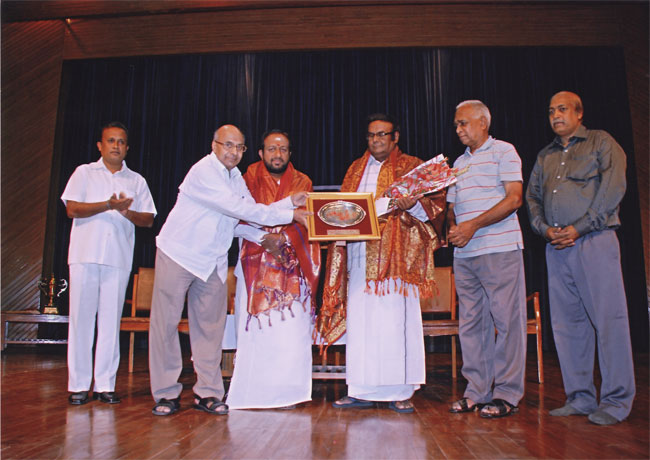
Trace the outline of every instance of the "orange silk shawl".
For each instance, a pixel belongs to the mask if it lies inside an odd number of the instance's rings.
[[[370,282],[374,282],[374,294],[383,295],[394,289],[399,289],[399,293],[408,296],[411,288],[416,285],[421,297],[431,297],[435,288],[434,273],[434,251],[440,247],[446,201],[446,190],[419,199],[430,221],[423,222],[413,217],[407,212],[398,209],[378,217],[381,239],[366,241],[366,292],[372,289]],[[345,321],[347,301],[347,256],[345,247],[331,243],[328,248],[323,296],[323,304],[317,320],[316,330],[321,334],[321,344],[332,344],[345,333]],[[404,154],[396,147],[382,165],[378,176],[375,197],[381,197],[390,184],[423,162],[419,158]],[[367,150],[362,157],[353,162],[346,174],[341,187],[341,192],[356,192],[363,176],[370,154]],[[397,279],[402,281],[398,288]]]
[[[258,244],[245,240],[243,241],[240,255],[248,294],[247,310],[249,314],[247,324],[253,316],[259,319],[260,313],[266,313],[270,324],[270,310],[274,309],[280,311],[284,320],[284,311],[288,310],[293,315],[291,307],[294,300],[302,301],[304,309],[307,298],[311,297],[312,309],[315,302],[312,294],[317,292],[320,267],[320,244],[310,244],[304,227],[294,222],[290,225],[263,228],[268,232],[277,233],[282,232],[289,243],[282,250],[288,262],[282,265]],[[312,190],[312,182],[306,175],[298,171],[289,163],[287,169],[280,180],[280,184],[269,174],[263,162],[259,161],[249,166],[243,177],[256,202],[268,204],[278,201],[297,192]],[[300,290],[301,285],[305,286],[305,297],[301,299]]]

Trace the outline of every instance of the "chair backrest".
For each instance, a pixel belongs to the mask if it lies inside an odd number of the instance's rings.
[[[228,301],[227,314],[234,314],[235,310],[235,299],[237,280],[236,276],[234,275],[235,267],[230,266],[228,269],[227,278],[227,289]]]
[[[155,268],[140,267],[137,274],[134,274],[133,280],[132,309],[132,316],[135,317],[138,311],[150,311],[151,307],[155,273]],[[227,281],[228,303],[228,314],[234,314],[234,303],[236,288],[236,278],[234,275],[234,267],[229,267]]]
[[[140,267],[137,274],[134,274],[133,286],[132,309],[132,316],[136,316],[136,311],[150,311],[151,307],[155,272],[154,268]]]
[[[431,298],[422,298],[420,302],[422,313],[450,313],[452,319],[456,319],[456,292],[452,267],[436,267],[435,272],[436,290],[434,287],[434,296]]]

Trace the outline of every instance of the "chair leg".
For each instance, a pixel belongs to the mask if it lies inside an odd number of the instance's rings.
[[[130,332],[129,345],[129,354],[128,371],[129,373],[133,373],[134,358],[134,332]]]
[[[451,345],[452,353],[452,378],[455,380],[457,377],[457,359],[456,340],[456,336],[452,335],[451,337],[452,341]]]
[[[538,329],[536,333],[537,351],[537,356],[538,378],[538,382],[543,385],[544,382],[543,361],[542,348],[542,344],[541,331]]]
[[[221,362],[222,376],[225,377],[233,377],[234,367],[233,359],[234,357],[234,352],[230,350],[223,350],[222,353],[222,364]]]

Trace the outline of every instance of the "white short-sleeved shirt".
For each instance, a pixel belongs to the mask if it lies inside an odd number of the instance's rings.
[[[68,263],[92,263],[106,265],[131,271],[135,238],[135,225],[116,210],[108,210],[90,217],[73,219],[68,256]],[[141,175],[129,169],[123,160],[121,170],[111,174],[101,159],[89,164],[79,165],[71,176],[61,197],[65,205],[69,200],[87,203],[107,201],[114,193],[118,196],[123,193],[134,201],[130,207],[132,211],[156,214],[156,209],[147,183]]]
[[[193,165],[179,188],[177,200],[156,240],[157,247],[178,264],[205,282],[217,267],[220,279],[225,282],[227,275],[228,251],[232,243],[235,228],[240,220],[260,225],[273,226],[290,223],[293,219],[293,207],[290,196],[268,206],[256,203],[248,190],[239,170],[235,168],[229,171],[212,152]]]
[[[456,183],[448,188],[447,201],[453,204],[457,224],[469,220],[487,211],[504,198],[506,194],[503,182],[522,181],[521,160],[513,144],[494,139],[491,135],[485,143],[472,154],[469,148],[454,162],[454,168],[470,167],[466,172],[458,176]],[[464,248],[454,248],[454,257],[464,258],[493,253],[523,249],[523,239],[517,215],[515,211],[503,220],[479,229]]]

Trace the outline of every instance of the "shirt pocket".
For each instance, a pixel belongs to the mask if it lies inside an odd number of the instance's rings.
[[[567,179],[580,183],[585,183],[598,178],[599,176],[599,171],[598,162],[595,156],[590,154],[570,159],[567,163],[567,173],[566,175]]]
[[[137,198],[137,191],[133,185],[133,184],[128,181],[118,181],[113,184],[113,192],[119,197],[121,193],[126,197],[134,199],[134,202]]]

